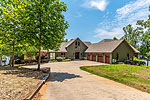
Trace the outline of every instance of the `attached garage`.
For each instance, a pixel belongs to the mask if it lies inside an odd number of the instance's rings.
[[[90,60],[90,54],[87,54],[87,60]]]
[[[96,61],[96,54],[92,54],[92,61]]]
[[[110,54],[105,54],[105,63],[110,63]]]
[[[109,39],[105,39],[97,43],[94,43],[88,46],[88,48],[85,52],[88,54],[89,52],[91,55],[91,60],[94,61],[105,63],[109,63],[108,64],[117,62],[118,61],[123,62],[121,61],[125,61],[129,59],[133,59],[133,58],[135,54],[138,58],[138,55],[140,52],[134,48],[134,47],[129,44],[124,40],[115,40]]]
[[[98,62],[103,62],[103,54],[98,54]]]

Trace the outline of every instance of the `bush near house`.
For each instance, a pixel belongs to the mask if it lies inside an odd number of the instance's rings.
[[[62,57],[58,57],[55,59],[59,62],[62,62],[64,58]]]
[[[64,59],[63,62],[72,61],[71,59]]]
[[[54,62],[59,62],[56,60],[50,60],[49,63]]]
[[[119,64],[112,64],[110,65],[106,65],[90,66],[84,66],[79,69],[82,69],[83,70],[99,76],[103,77],[119,82],[127,85],[138,89],[143,91],[146,92],[150,93],[150,73],[149,75],[150,71],[150,66],[140,65],[142,66],[133,65],[121,64],[123,65]]]
[[[48,61],[51,63],[52,62],[62,62],[73,61],[70,59],[64,59],[60,58],[60,59]]]
[[[138,66],[142,65],[145,65],[146,63],[146,62],[135,57],[133,59],[133,64],[136,65],[140,65]]]

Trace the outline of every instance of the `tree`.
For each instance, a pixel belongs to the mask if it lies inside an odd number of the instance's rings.
[[[64,39],[63,42],[68,42],[68,39]]]
[[[121,39],[125,39],[128,43],[132,45],[133,47],[138,48],[139,39],[140,35],[142,32],[142,28],[138,27],[135,29],[133,28],[131,24],[130,24],[125,27],[123,27],[123,30],[125,34]]]
[[[25,23],[27,19],[23,16],[25,16],[25,7],[26,9],[25,1],[23,0],[4,0],[0,2],[1,7],[0,10],[0,16],[1,14],[0,21],[0,36],[1,44],[6,45],[4,46],[8,47],[10,52],[9,52],[12,57],[11,56],[12,60],[12,67],[14,66],[14,62],[15,58],[14,59],[15,52],[16,54],[19,50],[19,48],[22,48],[24,43],[23,42],[24,38],[24,34],[26,34],[22,31],[24,27],[22,26],[23,24],[21,23]]]
[[[118,38],[116,37],[114,37],[113,40],[118,40]]]
[[[147,57],[147,65],[148,67],[149,63],[148,61],[150,60],[150,52],[148,52],[146,53]]]
[[[64,5],[64,2],[60,2],[59,0],[28,0],[29,5],[26,10],[26,14],[28,14],[28,21],[25,23],[27,24],[25,28],[27,33],[28,33],[29,38],[29,42],[35,46],[35,47],[39,49],[38,54],[39,54],[38,65],[38,70],[40,70],[41,56],[41,47],[44,49],[48,50],[49,49],[58,49],[58,48],[63,41],[64,37],[66,34],[65,30],[67,29],[69,25],[68,24],[65,20],[64,16],[62,13],[62,12],[66,12],[67,8],[65,3]]]
[[[142,34],[140,39],[141,41],[141,46],[140,50],[143,56],[147,56],[147,62],[149,59],[150,45],[150,15],[149,15],[148,19],[144,21],[145,20],[139,20],[137,21],[137,25],[139,25],[143,30],[143,34]],[[149,6],[149,10],[150,12],[150,8]]]

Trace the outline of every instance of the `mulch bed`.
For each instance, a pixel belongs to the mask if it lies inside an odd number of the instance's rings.
[[[15,68],[7,67],[9,68],[4,67],[0,67],[0,100],[21,100],[27,96],[28,94],[32,92],[32,91],[35,87],[40,81],[43,77],[47,75],[47,73],[43,73],[42,71],[35,71],[30,69],[22,68]]]

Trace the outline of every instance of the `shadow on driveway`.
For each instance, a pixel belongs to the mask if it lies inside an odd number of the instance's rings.
[[[55,81],[62,82],[66,79],[78,78],[82,78],[80,77],[82,76],[73,74],[65,73],[53,72],[52,74],[51,72],[52,79],[50,80],[51,82]]]

